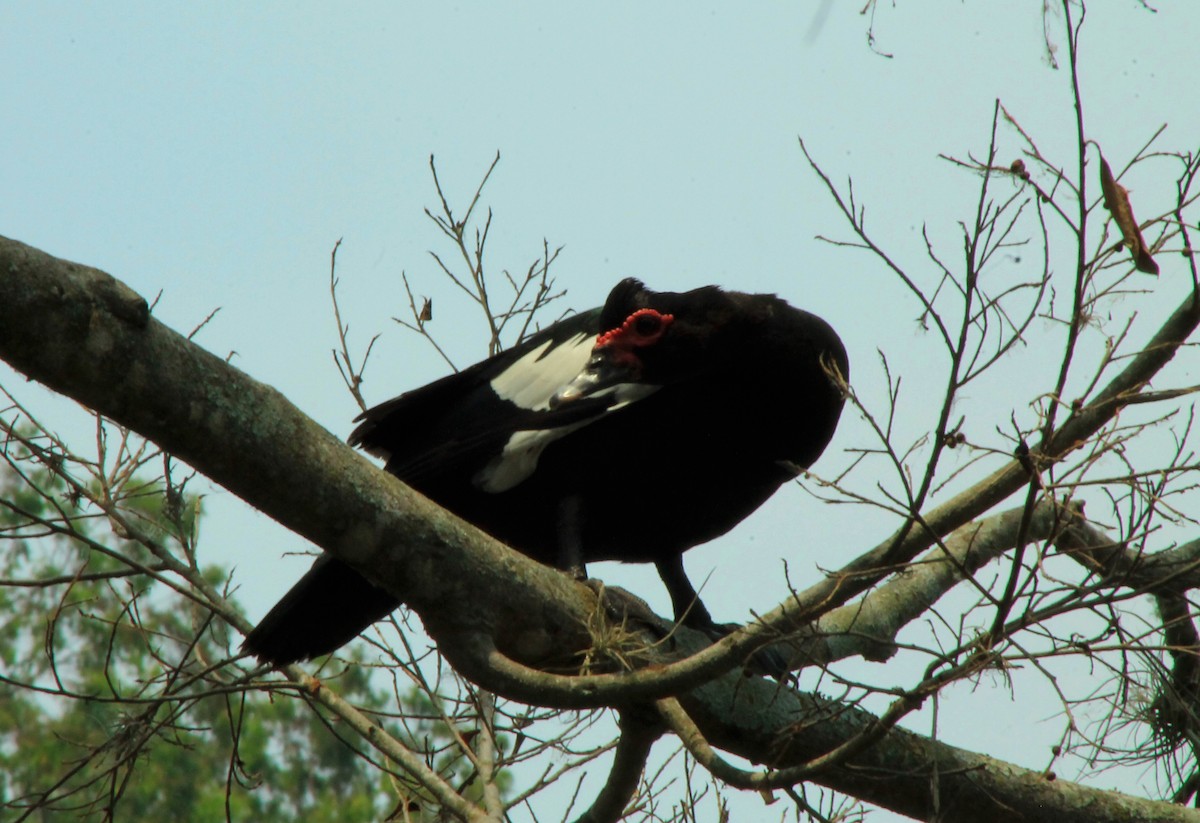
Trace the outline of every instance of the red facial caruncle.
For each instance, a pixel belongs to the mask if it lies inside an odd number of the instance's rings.
[[[634,350],[657,343],[674,320],[673,314],[664,314],[650,308],[645,308],[636,311],[629,315],[622,325],[599,335],[593,349],[594,353],[604,352],[615,363],[629,363],[635,365],[641,364]]]

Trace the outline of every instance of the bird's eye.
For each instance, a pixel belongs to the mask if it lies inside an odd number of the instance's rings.
[[[635,331],[640,336],[650,336],[656,334],[662,327],[662,317],[656,313],[648,314],[642,314],[635,319]]]
[[[616,346],[627,348],[649,346],[657,343],[675,319],[672,314],[663,314],[652,308],[642,308],[628,315],[620,326],[604,332],[597,337],[595,349],[601,349]]]

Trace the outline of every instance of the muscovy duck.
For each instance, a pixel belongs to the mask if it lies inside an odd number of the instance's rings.
[[[526,555],[583,577],[587,561],[654,562],[671,597],[676,619],[716,636],[721,633],[683,571],[682,552],[727,532],[820,455],[833,435],[844,400],[831,371],[848,379],[848,359],[840,339],[825,321],[772,295],[739,293],[710,286],[682,293],[654,292],[632,277],[617,284],[602,307],[559,321],[498,355],[366,411],[348,441],[387,461],[384,468],[439,504]],[[333,652],[400,604],[332,555],[323,555],[247,637],[242,647],[265,661],[281,664]]]

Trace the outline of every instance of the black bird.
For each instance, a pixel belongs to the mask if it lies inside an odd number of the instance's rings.
[[[684,573],[682,552],[727,532],[820,455],[833,435],[844,400],[831,372],[848,378],[848,359],[840,339],[826,322],[771,295],[736,293],[711,286],[681,293],[653,292],[631,277],[614,287],[604,306],[557,322],[503,353],[365,411],[348,441],[387,461],[384,468],[444,507],[526,555],[582,577],[587,561],[654,562],[671,597],[676,618],[715,636],[721,634]],[[324,555],[246,638],[243,648],[268,662],[285,663],[333,652],[400,604],[335,557]]]

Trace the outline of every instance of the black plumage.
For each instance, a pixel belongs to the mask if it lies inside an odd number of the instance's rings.
[[[655,562],[671,596],[676,617],[713,634],[718,630],[683,572],[682,552],[728,531],[821,454],[833,435],[844,399],[830,371],[848,377],[848,358],[839,339],[826,322],[771,295],[746,294],[707,287],[681,293],[653,292],[629,278],[614,287],[603,307],[557,322],[501,354],[368,410],[349,441],[386,460],[385,468],[433,500],[534,559],[582,575],[587,561]],[[243,648],[265,660],[282,663],[332,652],[400,604],[336,558],[325,555],[248,635]]]

